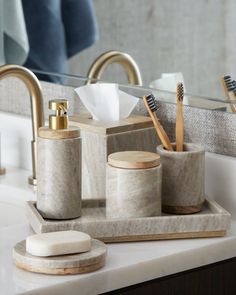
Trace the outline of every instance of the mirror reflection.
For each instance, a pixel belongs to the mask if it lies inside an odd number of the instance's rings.
[[[222,1],[208,0],[191,1],[151,0],[146,1],[138,0],[121,0],[117,1],[103,0],[96,1],[90,0],[44,0],[38,1],[26,0],[0,1],[3,22],[1,33],[2,46],[0,52],[0,63],[17,63],[40,71],[66,74],[86,77],[91,66],[99,55],[105,52],[113,50],[129,54],[137,65],[140,72],[143,86],[156,88],[170,91],[174,91],[169,80],[154,81],[172,73],[171,80],[176,79],[176,73],[183,78],[186,92],[204,96],[208,96],[223,100],[229,99],[220,80],[221,75],[231,74],[232,80],[236,79],[236,74],[233,65],[236,58],[234,51],[234,38],[232,30],[234,23],[233,11],[236,5],[233,0]],[[127,77],[127,69],[119,62],[107,66],[100,78],[105,81],[126,84],[131,81]],[[55,82],[65,82],[61,75],[42,75],[38,74],[39,78]]]

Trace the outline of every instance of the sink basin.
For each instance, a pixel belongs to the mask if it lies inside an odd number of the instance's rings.
[[[15,225],[21,223],[26,223],[27,221],[24,210],[19,210],[20,206],[12,204],[4,203],[0,202],[0,228],[8,226]]]
[[[11,169],[5,177],[1,177],[0,188],[0,229],[6,227],[16,225],[24,224],[28,223],[26,215],[26,211],[25,204],[26,206],[26,201],[31,200],[35,200],[36,197],[32,187],[27,187],[27,178],[22,174],[22,188],[18,185],[13,186],[11,182],[14,181],[14,173],[17,172]],[[18,180],[19,185],[21,182],[21,176]],[[27,170],[27,175],[29,173]]]

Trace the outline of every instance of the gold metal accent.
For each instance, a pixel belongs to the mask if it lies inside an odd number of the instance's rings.
[[[89,79],[90,80],[87,80],[86,84],[96,83],[101,77],[104,71],[107,67],[109,65],[113,63],[117,63],[121,65],[122,65],[126,72],[129,83],[135,85],[142,85],[142,81],[141,74],[139,68],[137,64],[131,56],[126,53],[121,52],[117,51],[108,51],[99,56],[93,63],[90,68],[87,75]]]
[[[4,65],[0,67],[0,80],[7,77],[16,77],[23,81],[29,91],[31,103],[32,125],[32,130],[33,140],[31,141],[32,155],[32,177],[29,178],[29,183],[35,185],[36,183],[36,157],[37,153],[36,148],[36,143],[38,131],[38,128],[44,126],[44,118],[43,103],[42,92],[41,87],[39,81],[33,72],[24,67],[16,65]]]
[[[69,102],[66,100],[59,99],[55,100],[50,100],[49,103],[49,109],[57,111],[56,112],[56,113],[52,115],[49,116],[49,128],[55,130],[63,129],[67,129],[69,124],[68,121],[68,119],[67,110],[69,106]]]

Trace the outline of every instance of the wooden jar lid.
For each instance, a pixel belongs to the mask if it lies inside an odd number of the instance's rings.
[[[109,155],[108,158],[108,164],[114,167],[120,168],[133,169],[142,169],[155,167],[159,165],[160,163],[160,157],[158,154],[150,152],[140,151],[126,151],[122,152],[117,152]]]
[[[40,127],[38,130],[38,136],[42,138],[49,139],[63,139],[76,138],[80,136],[80,131],[78,127],[71,126],[67,129],[60,129],[56,130],[50,129],[47,127]]]

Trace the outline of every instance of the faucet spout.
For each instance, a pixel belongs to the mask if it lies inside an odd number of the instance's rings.
[[[44,118],[43,103],[42,92],[41,87],[39,81],[33,72],[24,67],[16,65],[4,65],[0,67],[0,80],[4,78],[11,77],[16,77],[23,81],[29,91],[31,103],[32,125],[32,136],[33,138],[31,143],[32,153],[32,177],[29,178],[29,183],[36,185],[36,143],[38,131],[38,127],[44,126]]]
[[[142,85],[142,81],[141,74],[139,68],[137,64],[131,56],[126,53],[121,52],[117,51],[108,51],[99,56],[93,63],[90,68],[87,75],[89,79],[86,83],[87,84],[96,83],[101,77],[104,71],[107,67],[109,65],[113,63],[117,63],[121,65],[122,65],[126,72],[129,83],[135,85]]]

